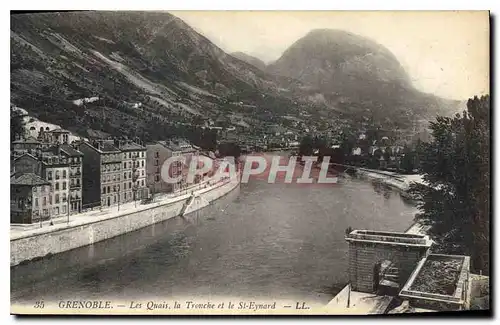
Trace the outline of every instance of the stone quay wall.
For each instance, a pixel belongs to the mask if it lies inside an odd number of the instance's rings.
[[[139,207],[134,211],[125,211],[121,214],[106,217],[97,217],[93,220],[74,225],[70,225],[64,228],[46,229],[43,233],[29,234],[10,239],[11,258],[10,265],[14,266],[20,263],[53,254],[59,253],[88,245],[136,230],[178,216],[182,210],[184,205],[190,197],[190,193],[172,199],[165,203],[146,205]],[[240,185],[239,181],[229,180],[228,181],[203,189],[194,192],[206,201],[211,202],[227,194]],[[195,211],[207,205],[205,204],[198,206],[191,207],[189,211]]]
[[[352,286],[352,290],[369,293],[374,291],[374,268],[376,264],[384,260],[388,260],[394,263],[394,267],[399,268],[399,283],[401,287],[406,281],[421,258],[425,256],[427,248],[411,248],[400,245],[390,245],[386,244],[365,242],[366,243],[354,242],[349,243],[349,275]]]

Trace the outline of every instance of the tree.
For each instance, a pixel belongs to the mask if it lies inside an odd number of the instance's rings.
[[[415,152],[411,151],[409,147],[405,147],[403,152],[404,154],[402,158],[401,159],[401,163],[400,167],[403,172],[408,174],[412,174],[415,167]]]
[[[313,142],[313,138],[310,136],[308,135],[304,137],[301,140],[299,147],[299,155],[302,156],[312,156],[314,150],[313,147],[314,143]]]
[[[11,129],[11,133],[10,137],[11,143],[20,137],[24,135],[25,131],[25,127],[22,115],[17,111],[15,111],[11,110],[10,119]]]
[[[451,254],[462,254],[471,256],[471,267],[476,272],[481,270],[487,275],[489,268],[489,224],[490,214],[489,205],[490,171],[489,159],[490,151],[490,128],[489,96],[484,96],[480,98],[475,97],[467,102],[467,110],[462,115],[458,114],[453,117],[439,117],[430,125],[434,139],[429,144],[424,144],[420,157],[424,180],[428,185],[416,185],[411,186],[411,192],[421,199],[419,206],[420,212],[415,219],[424,225],[430,226],[429,233],[437,243],[437,250]]]

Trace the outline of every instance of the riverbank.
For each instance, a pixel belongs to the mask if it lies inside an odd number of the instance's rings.
[[[423,184],[424,183],[422,175],[406,175],[390,172],[368,169],[362,168],[358,168],[357,174],[361,178],[370,180],[379,181],[383,184],[388,186],[401,192],[408,190],[412,182]]]
[[[11,267],[23,262],[66,251],[91,244],[133,231],[181,215],[186,211],[192,212],[200,209],[230,192],[240,185],[240,177],[236,179],[228,179],[215,183],[204,184],[201,188],[185,190],[175,196],[169,196],[157,199],[157,201],[149,204],[139,205],[130,204],[121,206],[119,211],[93,211],[79,215],[68,222],[56,223],[52,226],[47,226],[40,228],[11,230]]]

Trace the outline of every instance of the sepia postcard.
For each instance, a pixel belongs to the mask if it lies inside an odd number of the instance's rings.
[[[15,315],[421,315],[490,315],[490,60],[490,16],[488,11],[68,11],[64,12],[10,12],[10,311]]]

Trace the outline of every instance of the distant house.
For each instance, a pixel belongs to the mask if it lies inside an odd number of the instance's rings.
[[[42,143],[36,139],[32,137],[26,137],[28,138],[16,140],[12,142],[12,155],[14,159],[21,156],[22,155],[28,153],[28,154],[37,155],[41,152],[42,147]]]

